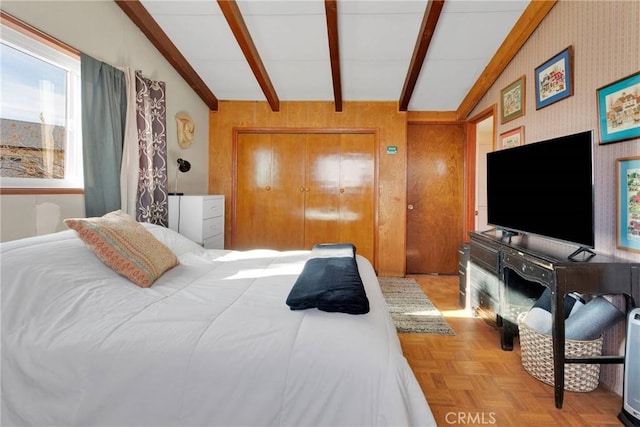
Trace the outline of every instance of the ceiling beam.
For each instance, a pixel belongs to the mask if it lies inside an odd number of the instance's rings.
[[[325,0],[325,8],[330,58],[333,84],[333,88],[335,108],[335,112],[342,112],[342,107],[341,73],[340,66],[339,41],[338,25],[337,0]]]
[[[235,0],[217,0],[218,4],[230,27],[265,96],[273,111],[279,111],[279,100],[274,88],[242,16],[241,12]]]
[[[210,110],[217,111],[218,107],[218,100],[208,87],[160,27],[142,4],[137,0],[114,0],[132,22],[134,22],[156,48],[182,77],[209,108]]]
[[[485,94],[491,87],[545,17],[557,2],[557,0],[551,0],[537,1],[531,1],[520,17],[476,82],[460,105],[457,110],[457,115],[459,119],[466,119]]]
[[[444,4],[444,0],[429,0],[426,7],[425,12],[418,37],[411,60],[399,102],[399,111],[407,111],[409,102],[411,98],[432,38]]]

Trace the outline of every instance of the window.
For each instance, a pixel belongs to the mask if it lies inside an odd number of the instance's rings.
[[[0,35],[0,93],[0,175],[2,188],[83,188],[81,133],[80,60],[78,55],[63,48],[50,38],[3,14]]]

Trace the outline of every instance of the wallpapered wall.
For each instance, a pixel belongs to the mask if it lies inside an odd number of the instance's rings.
[[[615,167],[616,159],[640,154],[640,139],[599,145],[596,90],[601,87],[640,70],[640,28],[638,21],[640,14],[640,1],[625,1],[605,2],[560,0],[555,6],[474,110],[472,116],[494,104],[499,104],[500,91],[522,75],[526,77],[525,115],[505,124],[497,123],[496,135],[524,125],[525,143],[534,142],[557,136],[593,129],[595,138],[596,251],[630,259],[640,259],[639,255],[615,248]],[[536,111],[534,69],[569,46],[573,46],[574,56],[574,95]]]
[[[525,144],[557,136],[593,129],[595,138],[595,193],[596,251],[636,261],[640,259],[640,255],[616,248],[616,191],[615,169],[616,159],[631,156],[640,156],[640,139],[630,140],[603,145],[599,145],[598,120],[596,90],[640,70],[640,1],[582,1],[560,0],[555,6],[477,106],[471,116],[494,104],[499,104],[500,90],[524,74],[526,78],[525,115],[505,124],[497,123],[496,135],[520,126],[525,128]],[[536,111],[534,69],[569,46],[573,46],[574,57],[574,95]],[[620,394],[622,379],[622,367],[618,365],[603,365],[601,381]],[[624,338],[624,329],[622,324],[605,337],[605,351],[619,354]]]

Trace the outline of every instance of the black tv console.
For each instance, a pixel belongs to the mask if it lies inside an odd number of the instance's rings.
[[[562,409],[564,391],[564,363],[624,363],[624,356],[601,356],[596,358],[574,359],[565,358],[564,348],[565,338],[564,322],[556,319],[564,319],[563,296],[573,291],[585,294],[598,295],[618,294],[626,297],[628,310],[640,302],[640,262],[633,262],[604,255],[583,254],[570,259],[566,246],[541,239],[532,239],[525,235],[510,236],[506,239],[498,231],[488,233],[470,232],[469,290],[471,307],[489,323],[500,329],[501,347],[505,350],[512,350],[514,337],[518,334],[517,318],[520,313],[528,311],[546,287],[552,291],[552,329],[554,368],[555,406]]]

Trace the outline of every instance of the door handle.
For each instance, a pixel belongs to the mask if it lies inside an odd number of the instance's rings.
[[[407,208],[409,209],[407,210],[412,210],[414,209],[414,205],[413,204],[409,204]]]

